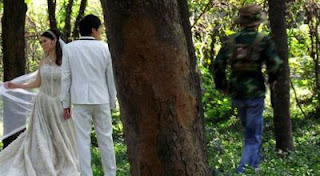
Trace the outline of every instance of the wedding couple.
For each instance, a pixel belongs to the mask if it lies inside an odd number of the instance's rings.
[[[22,84],[16,84],[12,82],[5,83],[8,89],[20,88],[25,89],[29,89],[40,87],[39,92],[35,98],[32,113],[25,132],[24,132],[14,141],[0,153],[0,175],[10,176],[92,176],[90,145],[90,135],[93,123],[95,127],[104,170],[105,176],[116,176],[116,165],[112,135],[112,125],[110,109],[115,108],[116,89],[114,83],[111,58],[108,47],[109,46],[100,40],[101,30],[101,22],[98,17],[89,14],[80,21],[80,30],[81,38],[62,47],[61,40],[59,43],[59,32],[53,29],[45,32],[41,35],[41,45],[47,56],[40,62],[37,76],[35,80],[31,82]]]

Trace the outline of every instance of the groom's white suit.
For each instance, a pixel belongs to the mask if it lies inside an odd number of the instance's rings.
[[[112,134],[112,124],[110,112],[110,107],[115,108],[116,91],[114,82],[111,57],[107,44],[101,41],[96,40],[92,37],[81,37],[79,40],[66,44],[63,50],[62,69],[62,84],[61,89],[62,103],[64,108],[70,108],[73,103],[72,115],[76,128],[77,141],[79,150],[81,171],[81,175],[86,176],[92,176],[90,145],[91,145],[90,136],[93,121],[96,132],[104,170],[106,176],[116,176],[116,166]]]

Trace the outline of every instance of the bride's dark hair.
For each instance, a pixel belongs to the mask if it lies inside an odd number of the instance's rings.
[[[42,36],[53,40],[56,39],[56,45],[55,49],[56,55],[56,64],[60,66],[62,63],[62,50],[61,46],[59,42],[60,36],[60,32],[58,30],[54,29],[50,29],[46,31],[40,36]]]

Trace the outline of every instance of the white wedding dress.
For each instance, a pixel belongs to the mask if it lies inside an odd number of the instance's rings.
[[[40,69],[41,79],[41,84],[38,95],[35,97],[33,110],[27,126],[27,130],[23,133],[13,142],[6,148],[0,152],[0,175],[7,176],[79,176],[79,161],[75,138],[74,128],[72,120],[64,120],[63,115],[63,108],[61,104],[60,93],[61,81],[61,68],[58,66],[52,66],[47,64],[43,64]]]

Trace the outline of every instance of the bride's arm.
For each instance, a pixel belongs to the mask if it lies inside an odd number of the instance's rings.
[[[44,61],[40,61],[39,67],[38,71],[39,70],[36,76],[36,79],[34,81],[26,83],[18,84],[11,82],[11,81],[6,83],[6,88],[11,89],[19,88],[26,89],[31,89],[35,88],[40,87],[41,83],[40,68],[43,62]]]

